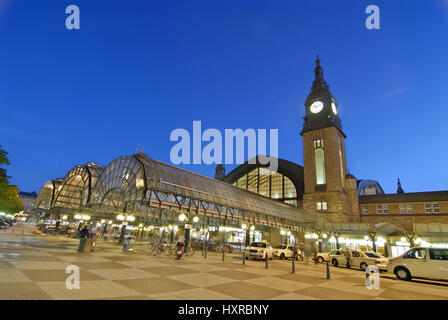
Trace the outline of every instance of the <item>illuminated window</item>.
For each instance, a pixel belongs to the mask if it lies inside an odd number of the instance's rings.
[[[321,185],[326,184],[325,169],[325,160],[324,151],[322,148],[319,148],[315,149],[315,157],[316,177],[316,183],[317,185]]]
[[[247,189],[247,175],[244,175],[244,176],[237,180],[237,186],[244,189]]]
[[[255,168],[247,174],[237,179],[233,184],[234,186],[277,200],[297,207],[298,203],[298,196],[294,183],[287,177],[280,173],[271,171],[265,168]]]
[[[408,214],[412,214],[413,212],[413,205],[412,204],[408,204],[407,207],[407,212]]]
[[[327,209],[327,202],[316,202],[316,207],[317,211],[326,211]]]
[[[259,191],[258,193],[264,196],[269,197],[270,189],[270,181],[271,171],[263,168],[260,168],[260,170],[259,175],[260,173],[259,182]]]
[[[247,190],[256,193],[258,193],[258,169],[256,169],[248,173],[248,178],[247,176],[248,181],[248,185]]]
[[[318,139],[320,140],[314,140],[314,147],[315,149],[319,148],[323,148],[323,139]]]
[[[283,192],[283,175],[280,174],[276,172],[271,175],[271,198],[276,199],[280,199],[284,197]]]
[[[297,193],[294,185],[290,179],[288,177],[284,176],[284,197],[287,198],[295,198],[297,197]]]
[[[291,205],[297,206],[297,200],[285,200],[284,202]]]
[[[340,167],[341,183],[344,183],[345,179],[343,163],[342,150],[342,146],[341,141],[339,136],[337,137],[339,149],[339,163]]]
[[[389,209],[388,205],[383,205],[383,213],[385,214],[389,214]]]

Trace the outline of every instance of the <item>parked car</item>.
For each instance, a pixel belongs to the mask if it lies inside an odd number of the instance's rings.
[[[365,271],[369,265],[376,265],[380,271],[386,271],[387,269],[388,258],[382,257],[377,254],[373,252],[364,251],[358,250],[352,250],[351,267],[358,268]],[[332,257],[332,264],[335,266],[346,266],[346,258],[345,254],[336,257]]]
[[[266,259],[267,256],[271,261],[273,257],[273,250],[270,244],[269,243],[261,242],[252,242],[246,249],[246,259],[252,258],[257,259],[257,258]]]
[[[390,259],[387,268],[388,272],[393,273],[401,280],[409,280],[413,278],[423,278],[435,280],[448,280],[448,248],[432,248],[416,247],[410,249],[400,256]]]
[[[345,250],[341,249],[336,249],[325,253],[318,253],[316,256],[317,262],[320,263],[327,262],[325,261],[331,262],[332,260],[332,258],[337,258],[337,257],[345,254]]]
[[[1,221],[0,224],[0,229],[7,229],[9,226],[9,224],[5,222]]]
[[[302,253],[298,249],[293,246],[289,245],[289,246],[283,244],[276,247],[273,251],[273,256],[281,259],[281,260],[285,259],[292,258],[295,251],[295,259],[298,260],[302,260]]]

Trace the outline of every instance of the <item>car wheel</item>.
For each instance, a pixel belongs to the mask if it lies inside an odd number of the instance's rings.
[[[323,257],[319,256],[317,259],[317,260],[319,263],[323,263],[324,261]]]
[[[333,259],[332,262],[333,266],[335,267],[339,266],[337,265],[339,264],[337,259]]]
[[[281,253],[280,258],[281,260],[285,259],[285,254],[283,253]]]
[[[360,269],[363,271],[366,271],[367,267],[367,264],[364,262],[363,261],[360,265]]]
[[[407,268],[401,267],[397,267],[394,272],[398,279],[406,281],[408,281],[412,278],[410,273]]]

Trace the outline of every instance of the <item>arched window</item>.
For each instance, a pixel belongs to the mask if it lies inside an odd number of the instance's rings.
[[[339,149],[339,158],[340,170],[341,178],[341,182],[344,186],[344,180],[345,182],[344,175],[343,162],[341,149]]]
[[[315,158],[316,178],[316,183],[317,185],[321,185],[326,184],[325,167],[325,160],[324,151],[322,148],[319,148],[315,149]]]
[[[292,181],[286,176],[280,173],[271,171],[265,168],[256,168],[241,177],[233,183],[234,186],[277,200],[294,206],[298,206],[298,198],[297,191]]]

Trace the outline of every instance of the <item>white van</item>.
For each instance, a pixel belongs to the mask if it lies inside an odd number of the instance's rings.
[[[448,249],[438,248],[432,248],[416,247],[410,249],[400,256],[389,260],[387,267],[388,272],[393,273],[401,280],[409,280],[414,277],[419,278],[424,278],[436,280],[448,280]]]

